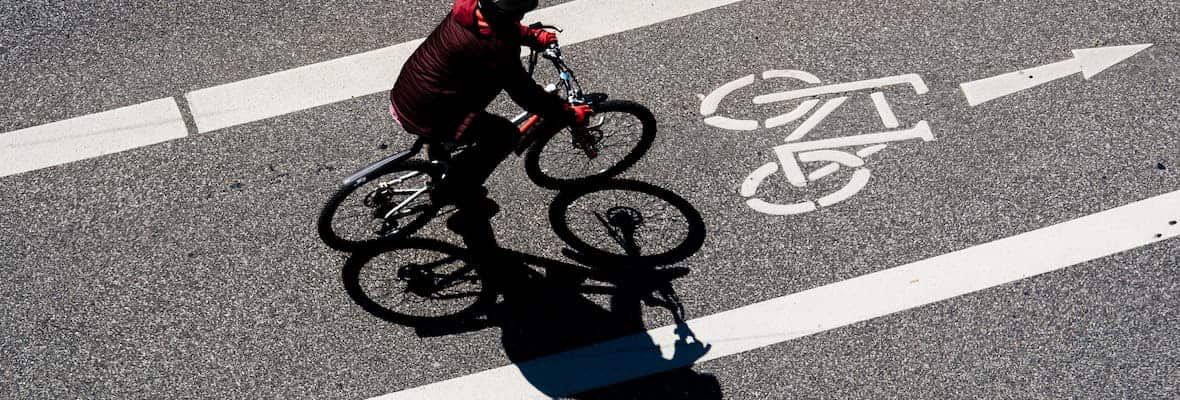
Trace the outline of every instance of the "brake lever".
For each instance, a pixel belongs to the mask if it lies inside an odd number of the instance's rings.
[[[528,28],[534,29],[538,29],[551,30],[555,31],[562,34],[563,30],[555,26],[551,25],[545,25],[540,22],[536,22],[529,25]]]

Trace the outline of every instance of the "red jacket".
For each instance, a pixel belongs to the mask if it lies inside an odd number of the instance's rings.
[[[512,99],[526,110],[550,118],[567,118],[566,104],[558,96],[548,93],[530,77],[520,62],[520,48],[528,38],[524,27],[518,26],[500,30],[491,30],[485,26],[481,29],[476,13],[477,0],[456,0],[451,12],[425,40],[406,62],[390,94],[390,100],[403,127],[413,134],[436,137],[440,139],[458,138],[474,115],[484,110],[502,90],[506,90]]]

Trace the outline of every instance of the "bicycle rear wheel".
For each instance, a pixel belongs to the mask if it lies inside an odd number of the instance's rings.
[[[432,202],[430,197],[433,182],[437,182],[436,171],[428,162],[417,160],[406,160],[394,168],[379,175],[341,186],[327,201],[318,218],[317,229],[321,238],[329,247],[343,251],[354,251],[411,235],[423,226],[438,213],[438,208]]]
[[[527,176],[541,187],[552,188],[587,183],[617,176],[636,163],[648,150],[654,141],[657,129],[655,118],[647,108],[637,103],[628,101],[612,100],[597,105],[588,128],[566,127],[545,137],[539,138],[526,154],[525,165]]]

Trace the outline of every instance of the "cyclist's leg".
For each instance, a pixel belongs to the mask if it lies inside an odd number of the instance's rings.
[[[472,146],[454,157],[449,164],[447,181],[460,193],[477,193],[499,164],[511,153],[519,139],[519,132],[516,126],[507,119],[482,111],[473,118],[463,133],[463,142],[470,142]]]

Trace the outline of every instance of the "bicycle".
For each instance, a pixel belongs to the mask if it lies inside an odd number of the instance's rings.
[[[589,105],[595,114],[585,126],[572,126],[557,130],[537,130],[542,118],[526,111],[511,120],[522,132],[515,154],[524,153],[526,175],[537,185],[551,189],[594,183],[620,174],[637,162],[653,144],[656,132],[656,122],[652,112],[639,103],[623,100],[609,100],[605,93],[586,93],[563,57],[560,46],[555,44],[541,51],[533,50],[529,56],[528,73],[534,74],[539,57],[549,60],[558,73],[558,81],[545,88],[575,105]],[[430,198],[434,185],[445,177],[449,158],[471,147],[463,144],[452,146],[419,138],[406,150],[369,165],[347,177],[325,204],[317,221],[317,230],[324,243],[337,250],[352,251],[409,236],[429,222],[441,209]],[[341,216],[340,209],[351,200],[359,206],[356,211]],[[564,167],[549,165],[564,158],[581,167],[573,167],[567,162]],[[625,152],[620,156],[611,156],[605,151],[622,147]],[[428,148],[429,160],[414,159],[424,148]],[[556,27],[533,25],[548,30]]]

